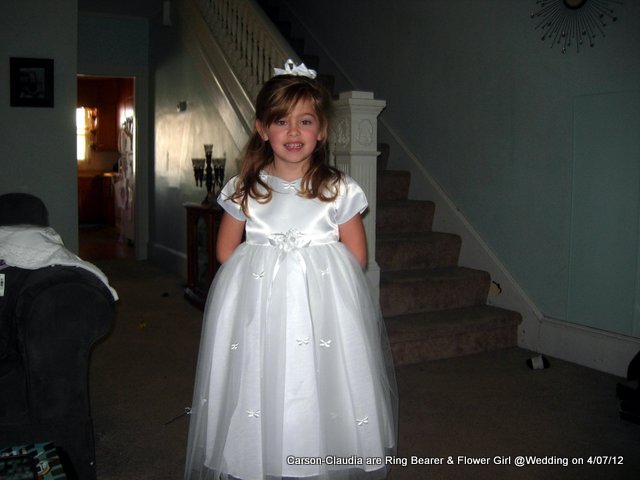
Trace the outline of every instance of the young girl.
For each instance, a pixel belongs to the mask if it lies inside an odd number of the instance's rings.
[[[190,480],[312,478],[386,478],[385,457],[395,452],[397,421],[397,393],[388,343],[379,309],[373,302],[363,270],[368,255],[361,215],[368,205],[362,189],[349,177],[327,165],[326,148],[331,97],[316,79],[315,72],[288,63],[284,75],[276,75],[264,85],[257,98],[255,130],[248,144],[241,170],[223,189],[218,200],[225,211],[218,234],[217,257],[222,264],[209,292],[199,355],[191,417],[185,477]]]

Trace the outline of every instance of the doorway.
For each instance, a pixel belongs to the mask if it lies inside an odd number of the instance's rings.
[[[77,79],[77,133],[79,248],[80,257],[89,261],[135,258],[135,198],[136,149],[135,80],[131,77],[116,77],[79,75]]]

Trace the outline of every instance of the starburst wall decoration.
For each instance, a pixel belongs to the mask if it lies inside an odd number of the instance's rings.
[[[617,18],[614,14],[614,6],[622,4],[622,1],[612,0],[537,0],[535,10],[530,13],[530,18],[541,20],[536,24],[535,29],[542,33],[541,41],[550,41],[552,49],[556,45],[564,54],[575,45],[576,54],[580,52],[580,48],[585,46],[594,47],[596,37],[605,37],[605,27],[611,22],[616,22]]]

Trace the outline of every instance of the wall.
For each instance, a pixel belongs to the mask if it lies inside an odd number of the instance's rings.
[[[239,153],[238,147],[233,144],[224,124],[213,107],[208,87],[185,44],[177,11],[173,12],[171,26],[162,25],[162,3],[149,0],[142,2],[80,0],[82,10],[79,17],[79,31],[78,72],[85,75],[124,76],[135,76],[136,122],[139,135],[136,178],[136,254],[138,258],[150,257],[165,268],[186,276],[186,220],[183,202],[200,202],[205,195],[205,189],[195,187],[190,157],[204,157],[203,143],[214,142],[216,155],[226,153],[229,160],[229,175],[234,172],[233,164]],[[188,101],[188,110],[180,115],[176,110],[176,103],[181,100]],[[146,208],[147,218],[139,218]]]
[[[640,84],[640,64],[637,59],[640,48],[640,1],[613,5],[620,19],[605,28],[606,38],[597,37],[595,47],[562,54],[558,48],[542,42],[529,13],[536,5],[535,1],[491,0],[447,0],[387,2],[383,0],[344,2],[330,0],[326,2],[288,2],[301,21],[313,32],[319,45],[325,48],[343,75],[338,77],[343,87],[370,90],[388,103],[381,120],[391,126],[413,155],[404,154],[388,131],[381,129],[380,138],[392,144],[391,167],[412,170],[412,198],[424,198],[427,180],[424,174],[427,170],[546,317],[567,320],[572,250],[577,240],[572,237],[572,220],[575,215],[572,174],[585,134],[576,135],[575,102],[580,98],[629,93],[632,102]],[[629,304],[625,323],[604,317],[596,319],[570,318],[573,322],[626,335],[638,335],[638,320]],[[629,122],[620,124],[619,134],[628,145],[627,150],[608,151],[608,155],[628,155],[638,151]],[[637,260],[637,246],[634,251],[610,251],[609,255]],[[637,104],[628,105],[624,115],[639,116]],[[591,225],[592,234],[599,230],[597,219]],[[597,118],[589,128],[598,129]]]
[[[185,202],[201,202],[206,194],[206,189],[195,184],[191,158],[204,158],[203,144],[212,142],[214,158],[226,155],[226,179],[236,172],[236,160],[239,156],[241,147],[237,146],[217,108],[215,94],[208,84],[214,81],[210,75],[205,75],[196,60],[196,56],[189,47],[188,26],[181,25],[181,17],[174,11],[171,26],[156,26],[153,43],[155,125],[154,202],[155,206],[154,229],[154,243],[152,247],[152,257],[166,267],[186,276],[186,212],[183,206]],[[186,101],[186,111],[179,112],[176,105],[181,101]]]
[[[54,2],[47,0],[0,1],[0,74],[2,90],[2,100],[0,104],[0,140],[3,150],[0,160],[0,192],[20,191],[32,193],[40,197],[48,207],[51,225],[60,235],[69,249],[77,253],[78,245],[77,201],[75,142],[76,69],[77,61],[77,0],[62,0]],[[9,57],[49,58],[54,60],[54,108],[9,107]]]
[[[135,9],[137,4],[112,2],[97,2],[95,7],[92,0],[83,0],[81,4],[85,10],[80,13],[78,28],[78,73],[83,75],[115,77],[129,77],[134,79],[135,121],[136,138],[135,153],[135,251],[137,259],[147,259],[150,230],[150,220],[152,180],[151,176],[152,166],[150,147],[153,143],[153,129],[150,123],[152,108],[149,101],[151,84],[149,74],[150,23],[157,21],[152,12],[149,18],[137,16],[125,16],[129,8]],[[111,11],[121,12],[123,15],[113,15]],[[102,12],[100,8],[105,8],[107,12]]]

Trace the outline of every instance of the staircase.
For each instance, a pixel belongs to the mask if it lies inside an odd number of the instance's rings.
[[[396,366],[404,365],[510,347],[517,345],[517,327],[521,319],[520,313],[486,305],[491,281],[489,273],[457,265],[462,241],[457,235],[432,231],[435,206],[432,202],[409,200],[410,172],[386,170],[390,151],[387,145],[379,145],[381,153],[378,161],[376,247],[376,259],[381,269],[380,302]],[[290,23],[280,18],[280,12],[274,0],[263,0],[258,2],[307,67],[319,70],[319,57],[305,53],[305,40],[292,37]],[[319,79],[333,92],[333,78],[319,73]]]
[[[396,366],[517,346],[517,327],[522,317],[516,312],[486,305],[491,279],[487,272],[459,266],[458,261],[462,241],[457,235],[432,231],[435,206],[432,202],[408,200],[410,173],[403,171],[378,170],[378,198],[376,259],[381,269],[380,302]],[[381,163],[385,165],[389,150],[381,144]]]

